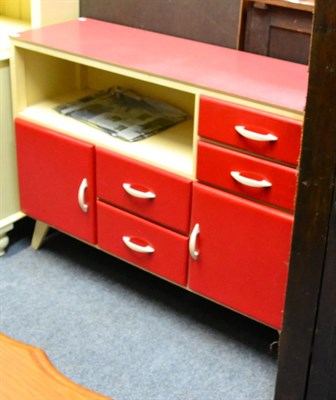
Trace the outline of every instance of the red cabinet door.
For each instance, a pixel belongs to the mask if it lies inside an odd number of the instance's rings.
[[[94,160],[94,146],[58,133],[23,120],[17,119],[15,123],[16,127],[17,152],[21,210],[34,219],[40,220],[58,229],[91,243],[96,243],[95,225],[96,227]]]
[[[190,250],[194,257],[190,257],[189,282],[190,289],[243,314],[262,322],[277,329],[281,327],[287,277],[293,219],[291,215],[215,189],[209,188],[197,182],[194,186],[192,214],[192,232],[190,240]],[[196,227],[199,226],[199,234]]]

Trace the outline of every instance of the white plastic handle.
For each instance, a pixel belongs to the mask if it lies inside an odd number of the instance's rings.
[[[238,182],[246,186],[258,188],[267,188],[272,186],[272,183],[266,180],[260,180],[260,181],[242,176],[239,171],[231,171],[231,176]]]
[[[131,237],[127,236],[123,236],[123,241],[128,248],[134,251],[141,253],[152,253],[156,250],[154,248],[149,245],[143,246],[133,243]]]
[[[250,139],[256,141],[266,141],[264,142],[273,141],[277,141],[278,137],[271,133],[265,134],[258,133],[247,129],[243,126],[235,126],[235,130],[242,136],[248,139]]]
[[[197,260],[200,253],[197,249],[196,251],[196,246],[197,236],[199,235],[200,231],[200,226],[197,222],[194,227],[190,236],[189,243],[189,252],[191,257],[195,260]]]
[[[123,183],[123,187],[126,192],[130,195],[134,197],[145,199],[152,199],[156,197],[156,194],[150,191],[145,192],[132,188],[132,185],[128,183]]]
[[[85,203],[85,199],[84,198],[85,196],[85,192],[88,186],[88,182],[86,178],[84,178],[81,183],[78,192],[78,203],[82,211],[86,213],[88,210],[89,206]]]

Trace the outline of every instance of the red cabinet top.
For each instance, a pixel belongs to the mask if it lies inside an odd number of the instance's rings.
[[[27,42],[109,63],[113,65],[156,76],[166,78],[198,87],[227,93],[295,111],[303,112],[306,100],[308,76],[308,70],[307,66],[199,42],[128,27],[91,19],[80,19],[23,32],[18,40]]]

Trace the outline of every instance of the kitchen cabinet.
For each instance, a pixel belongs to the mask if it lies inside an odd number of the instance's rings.
[[[40,224],[50,225],[145,270],[276,329],[280,329],[286,288],[295,202],[303,113],[307,83],[307,70],[305,66],[105,22],[82,18],[77,20],[28,31],[13,39],[14,55],[12,64],[13,84],[13,104],[16,121],[17,149],[22,209]],[[101,130],[58,112],[54,108],[109,87],[128,88],[143,96],[159,100],[178,107],[188,114],[188,119],[142,140],[130,142],[114,137]]]

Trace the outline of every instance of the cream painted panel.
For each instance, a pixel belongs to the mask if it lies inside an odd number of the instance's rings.
[[[14,132],[12,122],[10,86],[9,75],[9,64],[7,60],[5,61],[0,61],[0,105],[1,103],[0,112],[0,227],[7,222],[4,221],[20,211],[17,180],[17,172],[15,147]]]

